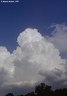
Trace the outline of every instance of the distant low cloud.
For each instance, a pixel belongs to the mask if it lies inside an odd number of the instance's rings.
[[[14,50],[12,54],[9,54],[11,53],[6,50],[8,49],[2,46],[0,46],[0,75],[1,73],[0,78],[2,78],[1,82],[1,86],[0,88],[1,92],[0,92],[3,96],[3,90],[5,90],[4,94],[6,93],[8,88],[13,92],[13,88],[15,93],[16,93],[16,89],[17,90],[15,86],[17,86],[18,90],[19,90],[23,87],[28,85],[29,88],[28,89],[33,86],[37,83],[44,81],[48,84],[52,84],[55,85],[57,81],[58,82],[61,82],[62,80],[62,88],[65,83],[65,86],[67,81],[66,75],[67,71],[66,70],[66,59],[62,59],[60,55],[60,53],[57,47],[56,49],[54,45],[52,41],[52,43],[50,43],[51,40],[50,41],[42,36],[38,31],[37,29],[28,28],[26,29],[21,33],[19,35],[17,39],[18,45],[16,49],[17,50]],[[59,26],[58,24],[57,26]],[[52,38],[48,38],[50,39]],[[7,89],[6,87],[7,85]]]

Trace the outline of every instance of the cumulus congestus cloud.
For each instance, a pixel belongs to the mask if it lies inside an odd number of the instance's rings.
[[[16,49],[16,51],[15,49],[11,55],[10,52],[8,52],[6,48],[1,46],[0,49],[0,75],[1,73],[0,78],[4,79],[3,80],[3,83],[1,80],[1,84],[4,88],[4,86],[9,85],[23,86],[27,84],[31,85],[29,86],[36,84],[34,83],[45,81],[47,83],[55,84],[57,82],[62,82],[62,85],[66,84],[66,79],[67,81],[66,74],[66,60],[61,58],[59,50],[56,48],[55,47],[53,43],[51,43],[39,33],[37,29],[28,28],[26,29],[21,33],[19,35],[17,39],[18,45]],[[5,74],[5,78],[4,76]]]

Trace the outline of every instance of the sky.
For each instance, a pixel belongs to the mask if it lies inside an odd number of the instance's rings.
[[[66,77],[67,71],[67,9],[67,0],[19,0],[19,2],[9,3],[11,2],[5,3],[1,2],[1,0],[0,1],[0,96],[2,96],[9,92],[12,92],[17,95],[23,93],[23,94],[29,92],[33,90],[34,86],[35,86],[40,83],[43,82],[47,84],[52,86],[54,89],[57,88],[63,87],[67,88],[67,75]],[[5,1],[7,0],[3,0]]]

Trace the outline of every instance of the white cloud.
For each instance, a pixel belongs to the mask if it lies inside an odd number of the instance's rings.
[[[12,78],[14,73],[14,69],[13,62],[12,63],[13,59],[12,60],[13,56],[11,56],[10,52],[7,51],[6,47],[0,46],[0,86],[3,86],[6,82],[10,81],[8,80]]]
[[[24,31],[25,32],[20,33],[20,34],[17,41],[18,41],[19,46],[20,45],[16,50],[15,49],[13,53],[15,57],[14,63],[15,67],[15,70],[17,74],[15,74],[17,78],[18,81],[23,80],[21,81],[29,80],[27,81],[31,82],[31,80],[37,81],[41,79],[42,77],[38,74],[41,70],[45,72],[48,71],[56,70],[54,69],[56,68],[64,71],[64,69],[62,65],[60,64],[65,63],[65,60],[61,59],[62,58],[58,55],[60,54],[58,50],[59,49],[56,49],[52,43],[46,41],[46,39],[42,37],[40,33],[35,29],[33,29],[29,28]]]
[[[10,52],[7,51],[6,47],[0,46],[0,73],[1,75],[0,76],[5,77],[4,76],[4,74],[9,75],[8,77],[11,77],[9,78],[13,77],[14,67],[12,61],[13,59],[11,58],[13,58],[10,53]],[[0,78],[3,79],[1,77]],[[8,78],[7,79],[8,81]],[[2,83],[1,82],[1,84],[2,84]]]
[[[48,41],[54,44],[56,48],[57,48],[61,51],[59,52],[67,52],[67,26],[64,24],[57,24],[55,25],[56,24],[50,26],[52,27],[49,28],[54,28],[53,32],[52,33],[52,37],[48,37]]]
[[[22,48],[24,44],[34,42],[39,41],[44,37],[40,36],[42,35],[37,32],[39,30],[36,29],[32,30],[31,28],[27,28],[23,33],[20,33],[17,39],[18,44],[19,44]]]
[[[21,33],[19,35],[17,39],[18,45],[20,46],[17,46],[16,50],[14,50],[12,54],[9,53],[5,47],[0,47],[0,70],[2,70],[0,73],[0,74],[3,73],[3,74],[0,78],[3,76],[4,76],[5,71],[6,71],[6,75],[4,79],[3,77],[3,82],[2,83],[3,87],[7,85],[12,85],[10,84],[15,85],[17,84],[19,86],[25,84],[23,85],[28,84],[29,84],[33,85],[38,82],[40,82],[44,80],[45,80],[46,83],[47,79],[49,83],[53,82],[54,83],[56,78],[56,81],[61,81],[62,78],[64,84],[65,81],[66,83],[67,78],[64,82],[64,77],[65,79],[66,77],[66,71],[65,66],[66,68],[66,60],[61,58],[59,54],[60,54],[58,49],[56,48],[55,47],[52,43],[48,42],[48,40],[46,38],[42,37],[42,35],[37,31],[39,30],[35,29],[28,28],[26,29]],[[49,80],[48,77],[52,79],[52,81]],[[7,75],[7,79],[5,81],[5,79]],[[2,69],[3,67],[3,70]]]

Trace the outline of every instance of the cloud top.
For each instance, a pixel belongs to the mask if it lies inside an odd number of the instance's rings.
[[[40,33],[36,31],[39,31],[37,29],[27,28],[28,29],[24,29],[26,30],[21,33],[20,34],[17,39],[18,44],[21,46],[25,45],[24,44],[37,41],[37,42],[42,39],[42,37]]]

